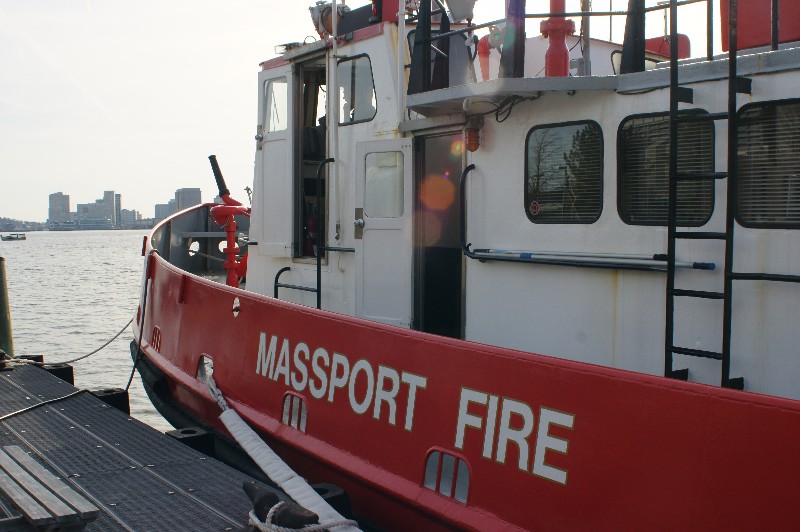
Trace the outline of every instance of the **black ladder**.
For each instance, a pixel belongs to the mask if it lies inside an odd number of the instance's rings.
[[[744,378],[730,378],[732,305],[734,219],[736,200],[737,138],[738,134],[737,113],[737,94],[751,92],[751,81],[737,75],[737,0],[730,0],[728,101],[728,113],[702,114],[691,114],[679,113],[679,103],[693,103],[693,89],[679,85],[678,72],[678,33],[677,16],[678,0],[670,0],[670,114],[668,240],[667,265],[665,344],[665,377],[688,380],[688,369],[673,369],[673,354],[679,354],[721,361],[721,386],[743,390]],[[679,124],[687,122],[705,120],[728,120],[728,172],[692,173],[678,173],[678,142]],[[699,232],[679,231],[677,218],[678,192],[678,183],[682,181],[701,181],[713,179],[727,179],[726,225],[724,232]],[[676,253],[676,242],[680,238],[725,241],[724,273],[724,286],[722,292],[679,289],[675,287]],[[709,351],[678,346],[674,341],[675,297],[681,297],[720,300],[723,305],[722,351]]]

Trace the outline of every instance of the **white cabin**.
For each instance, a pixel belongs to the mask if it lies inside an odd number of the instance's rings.
[[[689,381],[720,385],[722,368],[718,358],[675,353],[665,367],[669,230],[670,62],[650,63],[645,71],[619,75],[615,59],[623,45],[591,40],[591,75],[586,75],[577,36],[566,37],[572,63],[569,77],[545,77],[543,71],[548,39],[532,35],[525,41],[524,77],[500,77],[501,54],[493,48],[485,81],[476,44],[467,32],[450,38],[446,62],[431,61],[431,78],[449,74],[445,87],[408,93],[417,23],[389,16],[371,23],[370,5],[339,16],[338,39],[326,36],[264,63],[258,77],[258,116],[247,290],[315,307],[317,286],[317,234],[322,234],[319,293],[322,309],[442,335],[655,375],[686,368]],[[732,272],[772,276],[755,280],[736,278],[725,288],[726,240],[709,237],[675,239],[675,289],[723,293],[726,298],[674,297],[673,345],[710,354],[723,351],[725,303],[731,301],[729,378],[742,378],[747,391],[800,399],[800,331],[796,319],[800,309],[800,208],[800,48],[793,42],[775,50],[753,49],[739,52],[737,74],[752,80],[752,93],[737,95],[737,198],[733,208]],[[728,212],[728,120],[681,122],[677,171],[717,176],[677,184],[677,232],[725,234]],[[680,61],[680,84],[693,89],[693,103],[680,103],[680,113],[728,113],[728,55]],[[463,206],[459,179],[465,174]]]

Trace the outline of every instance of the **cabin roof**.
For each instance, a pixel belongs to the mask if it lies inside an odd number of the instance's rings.
[[[669,87],[669,67],[663,66],[645,72],[612,76],[513,78],[496,79],[431,91],[407,96],[407,107],[424,116],[432,117],[466,112],[481,113],[472,106],[480,107],[480,103],[497,104],[509,96],[533,97],[545,92],[614,90],[620,93],[628,93]],[[736,65],[740,76],[751,76],[789,70],[800,70],[800,48],[789,48],[776,51],[756,52],[748,51],[748,55],[740,55]],[[687,60],[681,62],[681,83],[687,84],[724,79],[728,77],[728,61],[726,55],[711,61],[701,60]],[[465,104],[471,108],[465,110]]]
[[[510,96],[533,97],[542,92],[581,90],[616,90],[618,82],[618,76],[589,76],[587,77],[575,77],[505,78],[489,80],[467,85],[463,85],[411,95],[407,99],[407,108],[426,116],[432,116],[464,112],[465,100],[470,99],[473,105],[480,106],[481,102],[498,103]]]

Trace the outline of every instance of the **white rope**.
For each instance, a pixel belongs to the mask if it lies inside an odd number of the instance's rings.
[[[216,385],[216,384],[212,376],[207,376],[206,383],[210,393],[217,403],[220,408],[223,412],[227,411],[230,408],[222,393]]]
[[[342,526],[346,532],[356,532],[360,530],[355,522],[347,520],[325,501],[307,482],[288,466],[228,404],[215,382],[212,374],[203,373],[197,376],[205,382],[211,395],[223,411],[219,419],[240,446],[269,478],[274,482],[299,505],[315,513],[328,524],[319,530],[333,526]]]
[[[270,509],[264,521],[260,521],[256,515],[254,509],[249,512],[249,524],[257,528],[263,532],[297,532],[298,530],[304,532],[321,532],[333,528],[341,526],[357,526],[357,522],[352,520],[344,519],[309,525],[306,525],[301,528],[289,528],[274,524],[273,521],[274,515],[277,511],[284,504],[284,501],[280,501]]]

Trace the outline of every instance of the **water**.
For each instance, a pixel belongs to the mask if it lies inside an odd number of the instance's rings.
[[[144,261],[141,256],[142,242],[146,230],[122,231],[33,232],[27,234],[27,241],[0,242],[0,256],[5,257],[13,330],[15,354],[43,354],[46,362],[53,363],[73,359],[95,350],[116,335],[136,313]],[[130,327],[100,352],[74,364],[75,384],[78,388],[125,387],[133,366],[128,347],[133,334]],[[132,416],[162,431],[173,428],[155,410],[147,398],[137,372],[130,388],[130,404]]]

